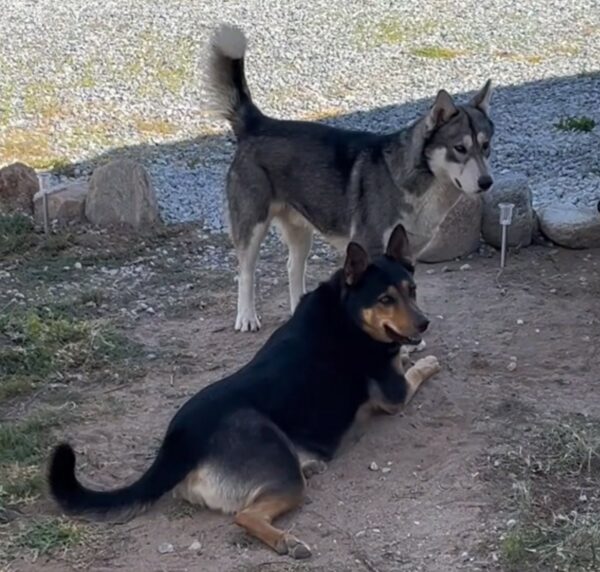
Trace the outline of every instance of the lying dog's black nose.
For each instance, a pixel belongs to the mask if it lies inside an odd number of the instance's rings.
[[[417,328],[420,333],[424,333],[427,329],[430,323],[429,319],[425,318],[427,317],[423,317],[421,318],[420,318],[417,324]]]
[[[493,179],[488,175],[484,175],[479,178],[478,181],[479,188],[483,190],[484,191],[488,190],[492,185],[493,183]]]

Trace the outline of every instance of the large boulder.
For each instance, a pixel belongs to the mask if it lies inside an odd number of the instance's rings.
[[[526,177],[522,175],[510,175],[498,179],[491,190],[483,194],[482,234],[485,241],[496,248],[501,248],[501,237],[502,229],[499,223],[500,203],[514,203],[512,222],[507,228],[507,245],[525,247],[531,244],[536,226],[535,216],[532,204],[532,194]]]
[[[541,232],[553,242],[561,246],[576,249],[600,247],[600,214],[596,206],[584,208],[566,204],[554,203],[539,210],[538,214]]]
[[[18,162],[0,169],[0,215],[21,214],[31,215],[33,212],[33,198],[35,194],[39,189],[39,182],[35,171],[30,167],[22,163]]]
[[[447,261],[470,254],[478,249],[480,243],[482,211],[482,203],[480,197],[462,194],[458,201],[446,215],[438,227],[429,243],[418,256],[418,260],[424,262],[440,262]]]
[[[144,167],[134,161],[127,159],[120,159],[100,167],[95,170],[90,180],[90,188],[85,203],[85,214],[88,220],[95,225],[106,226],[124,225],[139,229],[153,225],[159,221],[158,207],[156,197],[149,177]]]
[[[89,186],[87,182],[80,181],[54,187],[47,192],[48,214],[49,221],[55,221],[60,225],[64,225],[81,222],[85,221],[85,201],[89,190]],[[34,197],[34,218],[38,224],[43,224],[44,217],[43,194],[40,190]]]

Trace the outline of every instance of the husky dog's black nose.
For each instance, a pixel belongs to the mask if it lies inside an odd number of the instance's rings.
[[[492,185],[493,184],[493,180],[489,175],[485,175],[480,177],[479,176],[478,182],[479,188],[483,190],[484,191],[488,190]]]
[[[429,319],[423,316],[424,317],[420,318],[417,324],[417,328],[420,333],[424,333],[427,329],[430,323]]]

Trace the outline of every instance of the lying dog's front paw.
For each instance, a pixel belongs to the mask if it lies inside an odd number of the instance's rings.
[[[435,374],[441,371],[441,366],[436,356],[430,355],[420,359],[415,363],[414,367],[424,374],[430,376]]]
[[[305,478],[308,479],[315,475],[325,472],[327,465],[324,461],[316,459],[312,459],[303,463],[301,467],[302,472]]]

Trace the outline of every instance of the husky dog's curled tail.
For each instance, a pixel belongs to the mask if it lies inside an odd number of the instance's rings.
[[[253,120],[258,118],[261,114],[252,101],[251,95],[246,81],[244,67],[244,60],[247,43],[245,35],[239,28],[228,25],[222,25],[215,33],[212,38],[208,66],[208,85],[212,101],[212,108],[223,118],[230,122],[235,133],[238,137],[246,130]]]
[[[193,468],[194,464],[193,459],[187,459],[167,435],[152,465],[139,479],[130,485],[111,491],[97,491],[84,487],[77,479],[75,472],[76,458],[72,447],[65,443],[56,447],[51,458],[48,476],[49,487],[52,495],[65,512],[77,514],[87,513],[99,516],[107,516],[111,513],[118,513],[126,510],[136,512],[156,501],[182,481]]]

